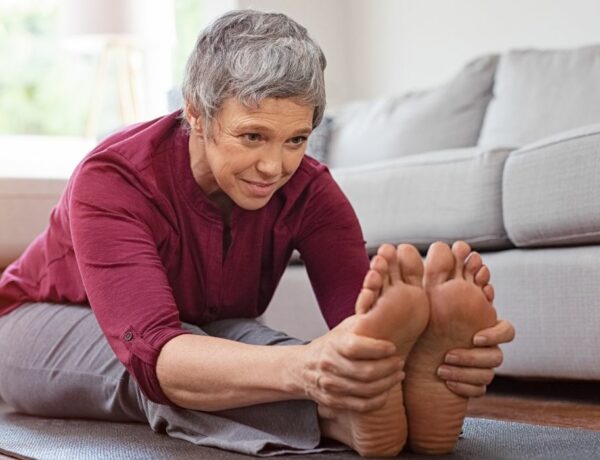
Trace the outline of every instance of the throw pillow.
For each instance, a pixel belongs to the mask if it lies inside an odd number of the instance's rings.
[[[331,134],[333,118],[329,115],[325,115],[320,123],[309,136],[307,146],[306,153],[323,163],[328,163],[328,158],[329,146]]]
[[[478,145],[488,148],[503,147],[519,147],[547,136],[581,126],[600,122],[600,46],[588,46],[571,50],[517,50],[508,52],[501,57],[498,67],[494,89],[494,97],[489,106]]]
[[[486,108],[491,97],[497,56],[492,55],[479,58],[469,63],[448,83],[435,89],[407,94],[403,96],[372,101],[350,103],[335,112],[329,155],[329,165],[333,167],[352,166],[397,158],[423,152],[472,146],[476,145]]]

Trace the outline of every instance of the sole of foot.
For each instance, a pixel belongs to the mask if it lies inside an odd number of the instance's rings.
[[[398,357],[405,361],[414,345],[427,326],[429,311],[427,295],[422,287],[423,265],[418,251],[412,246],[402,245],[397,248],[390,245],[383,245],[373,259],[362,289],[356,304],[357,320],[353,330],[355,334],[391,341],[396,345]],[[407,438],[407,428],[403,397],[402,383],[398,383],[390,391],[385,406],[380,409],[363,413],[347,411],[344,415],[346,425],[349,429],[350,438],[348,444],[362,456],[394,457],[403,449]]]
[[[476,260],[465,264],[465,258],[472,252],[466,243],[455,243],[452,249],[442,242],[431,245],[425,264],[424,285],[428,296],[430,308],[429,324],[414,347],[405,366],[404,396],[409,429],[408,442],[411,450],[419,453],[442,454],[450,452],[454,449],[465,417],[468,399],[453,393],[436,373],[447,352],[455,348],[471,348],[474,333],[496,324],[496,313],[491,303],[493,292],[486,288],[489,274],[482,270],[481,262]]]

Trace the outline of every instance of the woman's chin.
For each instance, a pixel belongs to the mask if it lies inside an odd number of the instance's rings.
[[[239,197],[234,198],[233,200],[237,206],[245,210],[250,211],[257,210],[262,208],[266,206],[271,199],[272,195],[266,197],[249,197],[245,196]]]

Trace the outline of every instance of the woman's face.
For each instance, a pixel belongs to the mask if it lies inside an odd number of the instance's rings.
[[[248,210],[259,209],[266,205],[275,192],[287,182],[300,165],[305,151],[307,138],[311,132],[314,107],[300,104],[291,99],[271,98],[263,100],[258,108],[247,108],[232,97],[226,100],[212,125],[213,137],[204,136],[202,121],[192,117],[188,120],[193,129],[190,138],[190,151],[192,168],[197,181],[204,191],[218,203],[223,202],[223,194],[242,208]]]

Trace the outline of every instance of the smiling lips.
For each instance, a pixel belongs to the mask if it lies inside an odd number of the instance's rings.
[[[251,194],[260,197],[266,197],[272,194],[277,186],[277,182],[266,183],[243,180],[249,190]]]

